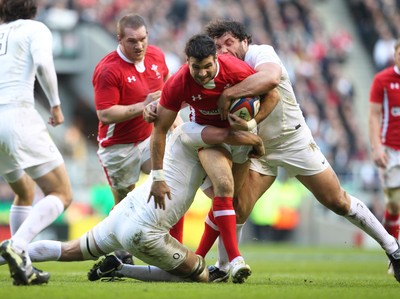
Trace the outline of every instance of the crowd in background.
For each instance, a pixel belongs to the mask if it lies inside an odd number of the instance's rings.
[[[366,47],[370,53],[377,71],[384,69],[384,68],[393,64],[394,45],[396,40],[400,35],[400,1],[396,0],[352,0],[347,2],[352,14],[358,28],[358,31]]]
[[[341,64],[345,63],[348,55],[352,48],[352,38],[345,29],[339,29],[332,34],[327,34],[312,5],[311,0],[287,1],[251,0],[216,1],[204,0],[176,0],[144,1],[72,0],[58,1],[42,0],[43,16],[48,10],[56,8],[71,9],[77,12],[81,22],[95,22],[100,24],[115,36],[116,22],[121,16],[129,12],[134,12],[141,15],[147,20],[149,29],[149,42],[158,46],[165,52],[170,69],[173,73],[185,60],[183,52],[185,43],[190,36],[199,32],[209,20],[219,18],[230,18],[243,22],[252,34],[254,44],[272,44],[288,70],[303,112],[317,142],[340,177],[344,179],[351,179],[352,162],[368,159],[368,151],[353,115],[354,90],[352,84],[341,71]]]
[[[354,115],[354,89],[352,83],[343,72],[342,67],[352,50],[352,37],[345,28],[338,27],[333,33],[328,33],[316,13],[312,0],[274,0],[161,0],[157,1],[107,0],[40,0],[38,19],[43,19],[54,10],[73,11],[79,22],[95,23],[105,28],[111,35],[116,36],[116,22],[123,15],[129,12],[134,12],[143,16],[147,21],[149,30],[149,42],[159,47],[165,52],[170,69],[173,73],[185,60],[183,50],[186,42],[190,36],[199,32],[209,20],[219,18],[229,18],[243,22],[253,36],[253,42],[259,44],[270,44],[274,47],[289,73],[299,102],[307,122],[317,142],[342,181],[351,181],[353,177],[353,165],[369,160],[368,145]],[[390,48],[390,43],[385,43],[380,39],[387,39],[384,33],[389,29],[391,42],[400,29],[396,0],[348,0],[349,7],[353,9],[360,31],[361,36],[365,38],[365,44],[371,54],[371,58],[378,57],[384,61],[383,44]],[[389,57],[385,63],[376,62],[377,70],[390,63]]]

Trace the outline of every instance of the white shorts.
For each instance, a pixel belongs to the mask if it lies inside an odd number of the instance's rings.
[[[164,162],[164,170],[165,180],[171,190],[171,200],[166,199],[166,210],[155,209],[153,198],[148,202],[152,180],[151,175],[141,184],[127,195],[110,213],[108,217],[94,227],[91,231],[95,242],[103,253],[107,253],[123,248],[129,251],[136,257],[144,262],[158,267],[166,271],[173,270],[185,261],[189,249],[169,235],[169,229],[186,213],[193,201],[195,195],[206,175],[203,168],[198,160],[198,156],[193,144],[186,144],[182,141],[184,134],[181,127],[177,127],[169,137],[167,141]],[[83,247],[83,251],[93,252],[93,246],[87,250]],[[88,247],[86,240],[80,243]]]
[[[388,162],[387,167],[383,169],[379,167],[378,170],[383,189],[391,189],[400,187],[400,151],[389,147],[384,146],[384,150],[388,157]]]
[[[150,137],[141,142],[136,144],[120,144],[104,147],[99,146],[97,153],[101,164],[105,172],[111,187],[115,189],[124,189],[136,183],[139,179],[142,165],[146,161],[150,159]]]
[[[187,255],[188,249],[169,234],[169,229],[162,227],[149,226],[133,213],[131,207],[131,202],[128,200],[123,200],[111,211],[108,217],[91,229],[96,243],[102,251],[108,253],[123,248],[127,250],[137,258],[148,264],[156,266],[166,271],[170,271],[176,268],[185,261]]]
[[[250,169],[264,175],[274,176],[278,176],[278,167],[284,168],[287,172],[289,176],[298,176],[296,175],[309,176],[320,173],[329,167],[329,163],[315,142],[308,127],[302,125],[298,130],[288,135],[269,142],[264,142],[266,155],[258,159],[251,159]]]
[[[4,176],[11,173],[23,174],[23,170],[27,170],[26,172],[35,178],[45,174],[64,162],[60,153],[50,136],[44,121],[37,111],[34,106],[0,105],[0,175]],[[51,165],[50,170],[48,166],[39,171],[35,171],[36,167],[44,164]]]

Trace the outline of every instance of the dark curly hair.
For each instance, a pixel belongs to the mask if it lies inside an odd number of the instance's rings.
[[[212,21],[206,25],[204,30],[206,34],[213,38],[219,38],[226,33],[230,33],[233,37],[237,38],[242,41],[247,39],[249,45],[252,43],[252,35],[246,32],[245,26],[242,23],[231,20],[215,20],[217,21]]]
[[[185,49],[185,53],[188,58],[192,57],[198,60],[202,60],[212,55],[216,58],[216,46],[213,40],[210,36],[203,34],[198,34],[193,36],[192,36],[186,44]]]
[[[37,5],[36,0],[0,0],[0,20],[5,23],[8,23],[20,19],[32,19],[36,16],[37,10]]]

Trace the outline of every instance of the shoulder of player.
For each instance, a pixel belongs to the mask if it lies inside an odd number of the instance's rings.
[[[218,57],[218,62],[222,65],[226,67],[236,68],[237,65],[246,65],[246,63],[242,60],[236,57],[229,54],[220,54],[216,57]]]
[[[265,55],[270,55],[276,53],[275,49],[272,46],[264,44],[260,45],[253,44],[249,45],[248,50],[246,53],[246,58],[249,56],[255,57]]]
[[[24,31],[28,33],[31,32],[31,33],[34,32],[43,31],[51,33],[50,29],[42,22],[36,20],[30,19],[19,19],[21,20],[17,20],[11,23],[9,23],[10,25],[14,24],[18,24],[21,29],[22,27]]]
[[[188,84],[187,79],[191,76],[187,64],[183,64],[174,74],[172,74],[170,78],[166,81],[164,85],[163,90],[172,90],[175,92],[174,93],[184,89]]]
[[[374,79],[377,80],[385,79],[386,77],[390,77],[396,75],[400,75],[396,73],[394,69],[394,66],[390,66],[380,71],[375,74]]]

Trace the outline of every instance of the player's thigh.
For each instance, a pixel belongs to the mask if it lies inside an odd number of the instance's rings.
[[[388,147],[384,147],[385,152],[388,160],[386,168],[378,168],[380,178],[382,185],[383,189],[395,189],[400,188],[400,151],[398,151]]]
[[[59,196],[64,202],[67,206],[71,202],[72,198],[71,184],[67,173],[65,165],[62,163],[54,168],[48,172],[38,177],[34,178],[35,181],[45,195],[53,194]]]
[[[276,178],[276,176],[264,175],[252,170],[250,170],[247,176],[243,185],[238,194],[237,199],[235,202],[235,209],[237,217],[238,223],[244,223],[247,219],[257,201],[269,188],[272,185]]]
[[[232,162],[230,159],[230,154],[224,148],[215,146],[217,147],[206,148],[198,152],[201,163],[210,179],[213,184],[215,196],[233,196],[234,188],[234,183],[233,176],[231,168]]]
[[[137,183],[140,175],[141,167],[141,148],[132,144],[119,144],[107,147],[100,147],[97,152],[100,161],[104,169],[111,187],[117,190],[120,189],[125,189]]]
[[[16,196],[13,203],[15,205],[24,206],[28,206],[32,205],[35,194],[35,183],[30,176],[23,172],[22,171],[22,175],[20,178],[13,182],[9,182],[9,185],[13,191],[16,195]]]
[[[248,174],[249,169],[250,161],[246,161],[246,162],[241,164],[235,163],[233,163],[232,170],[233,175],[234,179],[234,193],[236,196],[241,188],[242,188]]]
[[[103,254],[107,254],[118,249],[129,249],[123,247],[122,242],[126,237],[126,233],[130,232],[132,237],[133,237],[138,226],[135,222],[131,220],[130,213],[131,209],[129,207],[130,201],[127,199],[122,201],[112,209],[108,216],[92,228],[86,237],[88,241],[83,243],[83,244],[87,243],[89,248],[88,252],[96,256]],[[91,238],[93,238],[93,242],[91,242]]]
[[[314,175],[308,176],[297,176],[298,180],[309,190],[310,190],[319,202],[336,213],[342,215],[348,212],[350,201],[348,196],[341,186],[336,174],[331,167],[329,167],[320,173]]]
[[[172,271],[184,263],[187,258],[189,250],[188,248],[179,242],[169,234],[167,230],[154,228],[142,227],[140,234],[136,234],[133,236],[128,236],[122,242],[126,249],[130,251],[135,256],[144,262],[158,267],[166,271]],[[184,268],[181,268],[180,276],[186,274]]]

